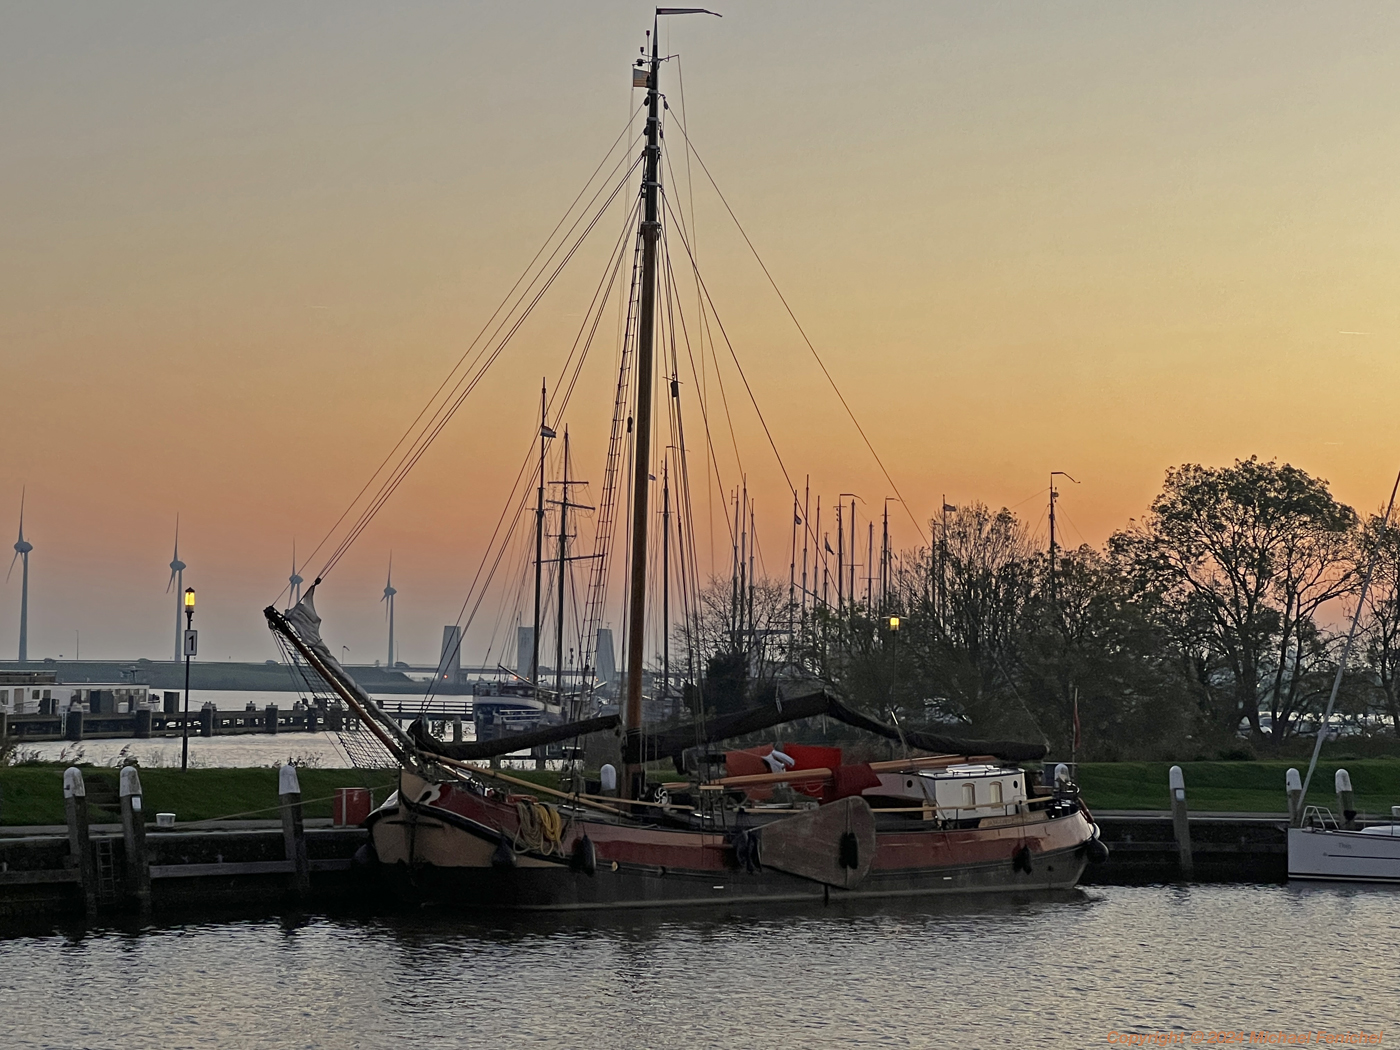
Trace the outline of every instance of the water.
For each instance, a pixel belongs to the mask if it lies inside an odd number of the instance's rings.
[[[1033,903],[884,904],[848,911],[820,908],[609,917],[464,918],[424,913],[393,919],[287,918],[117,931],[56,933],[0,939],[0,1008],[6,1047],[337,1048],[554,1046],[558,1047],[954,1047],[1111,1045],[1110,1034],[1185,1033],[1230,1031],[1387,1032],[1390,1043],[1400,1037],[1400,895],[1390,890],[1346,887],[1193,886],[1096,888]]]

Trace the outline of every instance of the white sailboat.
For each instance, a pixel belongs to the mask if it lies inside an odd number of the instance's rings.
[[[1361,588],[1356,609],[1337,670],[1326,711],[1321,722],[1306,779],[1295,786],[1298,771],[1290,769],[1287,786],[1293,818],[1288,833],[1288,876],[1294,879],[1400,884],[1400,806],[1392,806],[1391,814],[1396,823],[1357,827],[1354,805],[1348,803],[1353,789],[1347,770],[1337,770],[1336,783],[1341,821],[1326,807],[1304,805],[1346,667],[1374,569],[1374,554]],[[1399,475],[1381,526],[1381,538],[1385,535],[1400,485]]]

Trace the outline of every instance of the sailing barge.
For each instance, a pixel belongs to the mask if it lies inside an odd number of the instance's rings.
[[[265,610],[269,623],[361,717],[402,766],[398,790],[368,818],[374,866],[402,897],[472,909],[561,910],[1069,889],[1075,885],[1089,861],[1107,856],[1096,826],[1066,776],[1057,776],[1054,790],[1036,795],[1019,763],[1040,759],[1044,747],[1010,742],[959,741],[881,724],[847,707],[821,686],[699,726],[683,726],[644,738],[634,756],[640,763],[670,756],[679,768],[702,769],[713,744],[822,714],[911,748],[944,753],[872,763],[842,764],[840,749],[788,745],[775,757],[773,748],[728,752],[729,766],[744,758],[778,765],[778,771],[666,782],[633,799],[548,791],[471,763],[522,749],[620,729],[619,716],[605,716],[494,740],[449,744],[433,738],[420,720],[405,731],[383,713],[334,659],[321,639],[313,589],[290,611]],[[763,800],[780,783],[794,794],[786,803]]]
[[[447,744],[432,737],[420,722],[405,730],[385,715],[331,655],[321,638],[313,588],[290,610],[265,609],[272,630],[357,713],[401,767],[399,790],[368,818],[374,867],[406,896],[469,908],[571,909],[728,904],[737,902],[1057,890],[1074,886],[1089,860],[1107,853],[1068,776],[1057,773],[1052,790],[1034,792],[1020,763],[1040,761],[1045,747],[1007,742],[962,741],[885,725],[849,708],[823,687],[786,682],[765,702],[734,715],[647,735],[643,723],[653,426],[661,209],[662,97],[657,84],[662,58],[653,28],[650,53],[636,61],[632,82],[646,91],[645,151],[635,238],[635,380],[622,369],[609,454],[609,479],[626,429],[632,473],[625,660],[619,715],[587,717],[587,705],[573,705],[570,720],[493,739]],[[472,762],[569,741],[599,732],[621,736],[622,771],[616,797],[545,790]],[[821,715],[897,743],[907,757],[876,763],[847,763],[839,748],[769,746],[714,753],[713,745]],[[534,693],[543,698],[538,668],[540,531],[536,535]],[[647,764],[670,758],[682,779],[649,784]],[[665,377],[673,412],[679,409],[679,379],[674,373]],[[536,530],[544,528],[543,444]],[[696,9],[658,8],[659,15],[698,13]],[[554,435],[541,416],[541,439]]]

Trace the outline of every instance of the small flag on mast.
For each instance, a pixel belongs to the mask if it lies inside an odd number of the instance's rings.
[[[551,428],[542,424],[540,429],[540,433],[543,438],[552,439],[557,436],[556,432]]]

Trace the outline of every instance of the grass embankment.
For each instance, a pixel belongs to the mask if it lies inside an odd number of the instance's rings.
[[[278,769],[269,767],[236,769],[214,768],[179,769],[157,768],[140,770],[144,809],[150,820],[156,812],[174,812],[181,823],[234,816],[240,819],[274,819],[278,817]],[[64,824],[66,819],[62,791],[63,766],[54,763],[0,767],[0,825]],[[334,789],[342,787],[370,787],[377,805],[397,786],[397,771],[302,768],[297,771],[307,817],[331,817]],[[83,767],[92,823],[119,821],[118,770],[111,767]],[[510,776],[557,788],[557,772],[509,770]]]
[[[239,816],[271,819],[277,816],[278,770],[271,768],[177,770],[160,768],[140,770],[146,813],[175,812],[180,822]],[[1291,765],[1305,771],[1307,763],[1292,761],[1181,762],[1192,812],[1246,812],[1283,813],[1286,809],[1284,774]],[[1081,763],[1078,779],[1086,802],[1092,810],[1169,810],[1168,762]],[[0,825],[64,824],[61,765],[0,766]],[[1335,809],[1334,774],[1339,766],[1350,771],[1359,810],[1370,817],[1388,817],[1391,805],[1400,805],[1400,758],[1320,762],[1310,789],[1310,801]],[[330,817],[332,792],[339,787],[370,786],[377,804],[396,786],[395,770],[364,771],[310,768],[298,770],[308,817]],[[92,821],[113,822],[119,819],[117,807],[118,770],[110,767],[84,767]],[[558,788],[557,771],[506,770],[511,777]]]
[[[1271,761],[1181,762],[1191,812],[1286,812],[1285,773],[1290,766],[1306,773],[1307,761]],[[1077,776],[1085,802],[1093,810],[1169,810],[1168,776],[1169,762],[1081,763]],[[1400,759],[1360,759],[1319,762],[1309,789],[1309,801],[1335,810],[1334,774],[1339,767],[1349,770],[1359,812],[1372,817],[1389,817],[1391,805],[1400,805]]]

